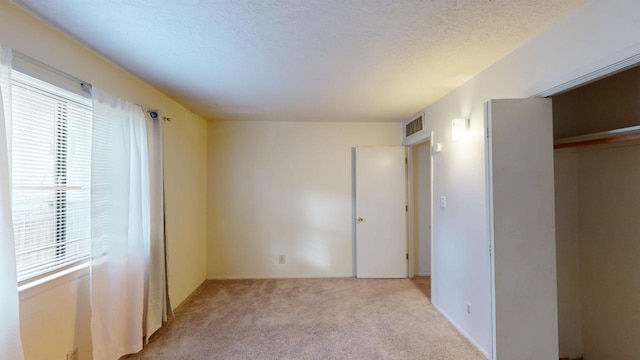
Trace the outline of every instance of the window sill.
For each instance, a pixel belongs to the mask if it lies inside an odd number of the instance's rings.
[[[25,299],[45,291],[52,289],[70,281],[80,278],[89,274],[90,261],[85,262],[64,270],[56,272],[50,275],[28,283],[18,286],[18,289],[20,300]]]

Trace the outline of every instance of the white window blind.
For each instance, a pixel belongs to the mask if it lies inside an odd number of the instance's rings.
[[[19,283],[90,259],[90,195],[91,123],[92,119],[91,100],[14,70],[12,76],[12,198],[18,279]]]

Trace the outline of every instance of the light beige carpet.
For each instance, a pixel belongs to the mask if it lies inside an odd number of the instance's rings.
[[[229,280],[205,282],[190,299],[177,309],[175,318],[156,335],[142,352],[125,359],[332,359],[421,359],[446,360],[485,359],[482,355],[437,312],[422,292],[410,280],[370,280],[344,278],[336,279]]]

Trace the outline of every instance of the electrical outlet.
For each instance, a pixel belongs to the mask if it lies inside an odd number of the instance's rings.
[[[74,350],[66,354],[66,360],[78,360],[78,350],[76,347]]]
[[[468,315],[472,315],[472,304],[468,302],[466,304],[466,311]]]
[[[285,260],[285,255],[279,255],[279,260],[278,258],[279,264],[285,264],[286,258]]]

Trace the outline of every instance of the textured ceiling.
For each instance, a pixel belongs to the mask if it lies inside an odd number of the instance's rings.
[[[182,103],[196,113],[210,119],[232,118],[237,119],[323,121],[401,121],[444,95],[580,6],[585,0],[256,0],[63,0],[15,0],[29,10]]]

